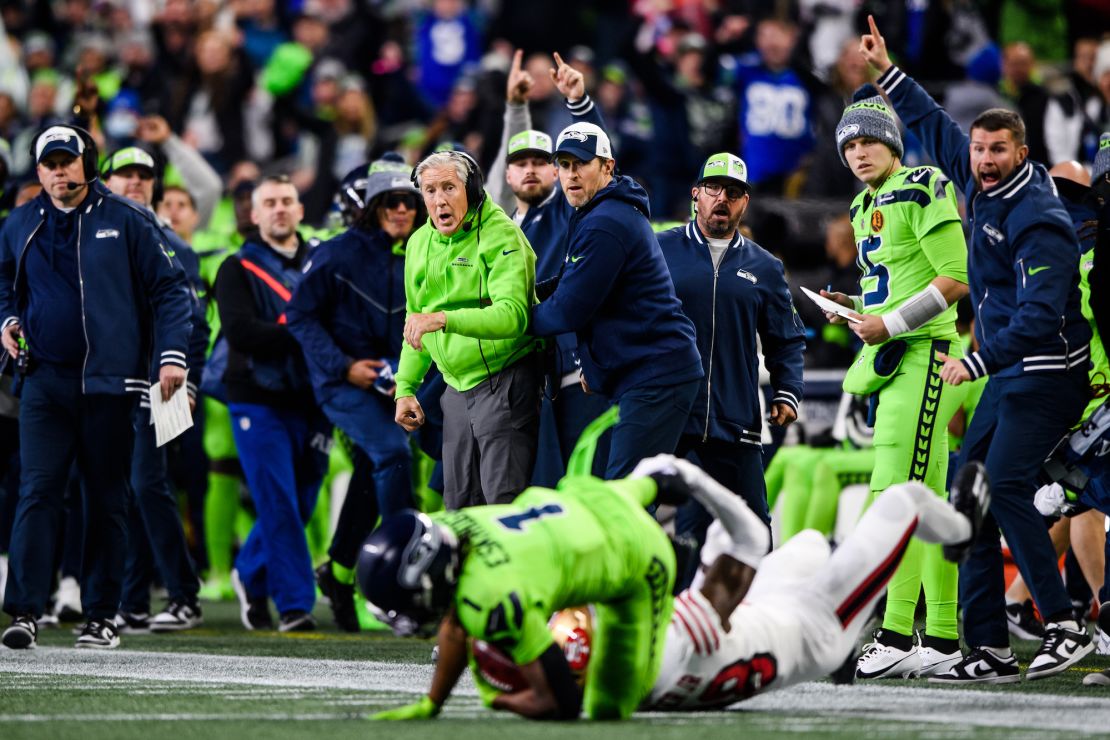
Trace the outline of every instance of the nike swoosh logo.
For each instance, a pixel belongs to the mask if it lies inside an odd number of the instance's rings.
[[[581,259],[582,257],[581,255],[570,258],[570,263],[575,263]]]
[[[1043,266],[1035,268],[1032,267],[1028,268],[1028,274],[1030,277],[1042,271],[1050,269],[1050,266]]]
[[[503,250],[502,254],[505,256],[514,252],[520,251],[518,250],[520,249],[516,249],[512,250]]]

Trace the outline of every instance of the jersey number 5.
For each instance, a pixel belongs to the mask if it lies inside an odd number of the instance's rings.
[[[758,653],[749,660],[739,660],[723,668],[706,688],[698,700],[704,705],[725,705],[749,698],[767,686],[777,676],[777,662],[774,656],[768,653]]]
[[[540,507],[533,507],[518,514],[498,518],[496,521],[507,529],[515,531],[523,531],[525,523],[529,521],[542,518],[546,516],[561,515],[564,511],[563,507],[558,504],[551,503]]]
[[[857,243],[858,257],[858,265],[864,273],[861,279],[861,288],[864,280],[875,278],[874,282],[863,291],[863,304],[866,307],[883,305],[889,297],[889,272],[885,265],[872,263],[869,255],[882,247],[882,237],[878,235],[873,235]]]

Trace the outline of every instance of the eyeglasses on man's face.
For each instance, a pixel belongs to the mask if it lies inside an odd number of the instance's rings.
[[[716,182],[705,182],[701,184],[702,190],[708,195],[712,197],[716,197],[720,195],[723,189],[728,200],[735,201],[743,197],[747,192],[746,188],[736,185],[726,185]]]

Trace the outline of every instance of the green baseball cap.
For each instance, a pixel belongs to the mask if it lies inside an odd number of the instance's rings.
[[[747,189],[751,187],[747,180],[747,167],[743,160],[737,156],[727,152],[710,155],[703,165],[699,173],[697,184],[713,179],[726,179],[735,181]]]
[[[553,150],[552,139],[548,134],[537,130],[524,130],[510,138],[507,148],[506,162],[511,162],[517,157],[526,155],[537,156],[547,159],[551,158]]]
[[[102,167],[102,175],[106,177],[127,167],[143,167],[157,175],[157,169],[153,158],[150,153],[138,147],[131,146],[120,149],[111,155],[104,163]]]

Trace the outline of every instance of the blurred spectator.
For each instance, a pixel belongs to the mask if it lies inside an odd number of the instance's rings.
[[[844,325],[829,323],[820,309],[809,299],[796,301],[796,307],[804,325],[813,331],[807,331],[805,359],[807,367],[824,368],[847,368],[853,361],[860,345],[858,338]],[[823,286],[830,292],[837,292],[849,295],[855,294],[859,289],[860,270],[857,263],[858,253],[852,225],[846,214],[839,214],[826,223],[824,249],[829,263],[811,279],[815,286]]]
[[[54,123],[63,120],[56,113],[58,94],[58,74],[52,70],[47,69],[37,72],[31,83],[27,106],[26,119],[21,131],[12,142],[13,148],[13,169],[18,174],[26,174],[33,166],[30,153],[30,144],[36,132]]]
[[[842,198],[859,190],[859,183],[842,161],[835,140],[835,130],[845,106],[850,102],[854,90],[867,81],[867,67],[858,50],[858,40],[854,37],[842,44],[840,53],[828,74],[827,87],[821,90],[814,104],[814,127],[816,139],[803,187],[803,194],[807,196]]]
[[[1100,131],[1096,122],[1102,119],[1103,100],[1094,79],[1094,70],[1098,47],[1098,39],[1086,37],[1077,39],[1073,47],[1072,67],[1066,78],[1067,86],[1061,94],[1053,96],[1047,104],[1045,127],[1046,144],[1053,164],[1074,160],[1093,161],[1097,148]]]
[[[1045,142],[1045,116],[1049,97],[1047,91],[1033,80],[1037,61],[1030,46],[1022,41],[1015,41],[1003,47],[1001,88],[1003,93],[1016,108],[1026,125],[1026,144],[1029,148],[1028,156],[1035,161],[1044,163],[1047,168],[1053,164],[1048,157],[1048,152]]]
[[[1002,73],[1002,62],[999,48],[993,44],[988,44],[971,58],[966,68],[966,80],[949,85],[945,97],[946,109],[962,130],[969,130],[971,124],[980,113],[991,108],[1014,107],[997,92]]]
[[[1061,0],[1002,0],[1000,4],[999,17],[998,39],[1003,48],[1015,43],[1028,45],[1031,55],[1048,63],[1062,62],[1067,59],[1067,24],[1066,3]],[[1038,161],[1044,161],[1031,152],[1029,156]]]
[[[340,90],[336,102],[334,127],[338,136],[336,157],[333,166],[333,173],[338,177],[349,171],[367,158],[369,145],[375,140],[377,126],[376,113],[372,102],[368,96],[362,79],[354,75],[347,75],[340,82]]]
[[[185,187],[195,208],[199,227],[207,227],[222,190],[222,182],[218,174],[196,151],[172,132],[166,119],[155,114],[139,119],[135,138],[149,145],[161,154]]]
[[[172,110],[168,117],[175,130],[182,131],[184,141],[201,153],[218,171],[224,171],[234,162],[245,157],[243,117],[243,103],[252,84],[251,71],[242,53],[234,49],[226,34],[215,31],[206,31],[199,36],[194,44],[195,60],[187,76],[175,92]]]
[[[281,25],[277,12],[275,0],[232,0],[229,4],[234,16],[237,27],[242,32],[244,53],[252,66],[257,69],[264,66],[278,46],[287,41],[289,37],[287,30]]]
[[[624,170],[631,173],[648,172],[648,160],[652,153],[653,129],[650,108],[640,99],[638,81],[629,80],[627,66],[614,61],[603,68],[599,80],[595,102],[599,107],[613,145],[615,155],[621,163]]]
[[[808,49],[813,69],[823,79],[828,79],[828,75],[843,56],[843,48],[847,42],[851,41],[853,45],[858,45],[853,24],[857,0],[799,0],[798,4],[802,20],[807,28]],[[819,135],[818,140],[825,138]]]
[[[420,91],[429,104],[437,108],[444,105],[454,90],[456,81],[466,70],[466,66],[476,64],[482,56],[482,40],[477,16],[467,10],[465,0],[431,0],[431,9],[416,20],[413,38],[415,49],[416,78]]]
[[[771,18],[759,22],[756,34],[757,53],[740,59],[735,69],[740,105],[741,158],[749,165],[749,180],[757,192],[769,194],[785,194],[797,187],[791,181],[814,146],[814,102],[821,85],[809,72],[792,65],[791,60],[797,40],[797,28],[789,22]]]

